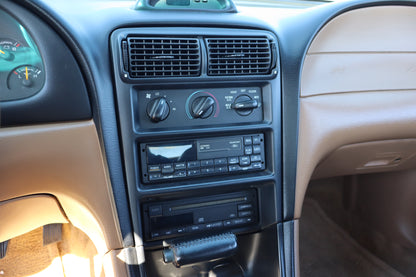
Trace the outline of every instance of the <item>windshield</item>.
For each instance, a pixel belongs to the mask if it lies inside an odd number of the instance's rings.
[[[341,1],[339,0],[234,0],[233,2],[238,6],[248,6],[257,7],[261,6],[263,7],[267,6],[274,7],[282,7],[293,6],[301,8],[305,8],[332,2]]]

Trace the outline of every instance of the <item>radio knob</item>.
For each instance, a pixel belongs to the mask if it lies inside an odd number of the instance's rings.
[[[209,96],[202,96],[198,97],[192,102],[191,107],[191,113],[192,117],[196,118],[200,118],[204,119],[209,117],[213,112],[214,110],[214,106],[215,102],[213,98]]]
[[[236,111],[239,115],[246,116],[251,114],[254,109],[258,107],[258,101],[254,99],[253,99],[247,95],[242,95],[238,97],[237,97],[231,107],[236,110]]]
[[[147,106],[147,114],[150,119],[154,122],[159,122],[165,120],[168,116],[170,112],[170,109],[166,99],[163,97],[158,97],[149,102]]]

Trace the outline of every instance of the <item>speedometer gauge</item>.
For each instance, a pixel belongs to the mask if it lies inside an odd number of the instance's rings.
[[[18,98],[23,98],[36,93],[42,88],[44,81],[44,75],[43,71],[37,67],[30,65],[24,65],[15,69],[9,74],[8,81],[8,88],[15,94],[21,96]]]

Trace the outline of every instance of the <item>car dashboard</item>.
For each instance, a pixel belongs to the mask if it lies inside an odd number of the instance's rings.
[[[416,167],[416,96],[416,41],[415,37],[416,9],[413,1],[343,1],[325,4],[296,2],[271,5],[239,1],[235,10],[222,11],[143,9],[132,1],[59,1],[39,0],[13,1],[5,0],[0,3],[0,220],[0,242],[7,242],[38,228],[52,224],[71,224],[84,233],[92,242],[101,261],[97,276],[221,276],[300,276],[299,226],[305,195],[311,181],[340,176],[362,176],[408,172]],[[414,236],[399,228],[410,221],[394,213],[397,229],[386,231],[410,247]],[[195,1],[194,8],[216,1]],[[411,234],[416,228],[407,227]]]

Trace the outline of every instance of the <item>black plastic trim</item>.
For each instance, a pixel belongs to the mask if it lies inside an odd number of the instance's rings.
[[[181,83],[185,82],[194,83],[200,83],[204,81],[214,82],[219,81],[254,80],[252,81],[264,80],[268,80],[276,78],[279,70],[278,66],[271,68],[270,73],[257,75],[253,74],[249,75],[209,75],[207,70],[208,66],[208,48],[206,43],[206,39],[217,37],[234,38],[239,38],[243,37],[252,38],[266,38],[278,47],[278,40],[273,33],[266,30],[234,29],[205,27],[207,28],[188,28],[179,26],[175,27],[170,26],[165,28],[155,28],[151,27],[118,29],[112,33],[114,40],[118,40],[118,45],[113,42],[113,47],[114,55],[119,56],[116,64],[120,77],[125,83],[136,84],[154,84],[156,81],[158,84]],[[121,42],[132,37],[147,37],[176,38],[180,39],[187,38],[197,38],[200,43],[200,53],[202,57],[201,62],[201,75],[190,77],[183,76],[177,77],[168,77],[134,78],[130,77],[130,73],[124,69],[123,58],[123,54],[121,48]],[[272,61],[276,65],[278,65],[279,55],[278,51],[276,51]]]
[[[121,130],[130,203],[135,233],[141,238],[143,238],[142,216],[139,203],[160,201],[162,199],[180,198],[192,195],[209,195],[214,191],[218,193],[230,191],[238,191],[251,188],[257,188],[261,191],[266,185],[274,187],[266,196],[273,196],[273,201],[264,201],[273,207],[272,209],[263,208],[261,213],[264,220],[260,225],[260,229],[272,225],[281,220],[281,167],[280,158],[281,150],[280,141],[281,135],[280,102],[280,79],[278,74],[279,70],[269,76],[219,77],[207,77],[205,71],[199,78],[185,78],[153,80],[131,80],[125,76],[126,72],[123,72],[122,53],[119,43],[130,34],[137,35],[145,34],[152,36],[161,34],[175,36],[191,35],[199,37],[206,36],[227,36],[231,33],[235,36],[266,36],[277,43],[277,39],[271,32],[238,29],[216,28],[147,28],[119,29],[112,33],[111,44],[113,52],[113,62]],[[157,184],[144,186],[141,181],[138,151],[138,144],[143,142],[168,141],[175,139],[189,139],[207,137],[245,135],[243,134],[261,133],[265,134],[266,153],[275,153],[266,155],[266,162],[267,170],[263,172],[220,177],[216,176],[198,179],[175,181],[163,184]],[[149,130],[136,129],[133,118],[135,113],[131,95],[132,91],[138,88],[166,89],[171,88],[179,89],[184,88],[191,88],[196,89],[205,87],[218,88],[259,86],[268,88],[262,94],[266,96],[264,120],[255,124],[222,124],[225,126],[209,126],[165,128],[156,127]],[[156,248],[161,246],[161,241],[150,243],[146,241],[145,248]],[[253,230],[245,228],[234,230],[238,232],[245,232]],[[206,62],[205,53],[202,58]],[[264,198],[266,194],[262,194]]]

